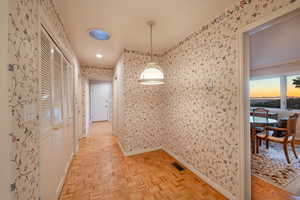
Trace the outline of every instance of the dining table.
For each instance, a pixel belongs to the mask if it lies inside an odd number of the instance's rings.
[[[250,124],[266,125],[270,125],[269,126],[278,124],[278,120],[270,118],[263,117],[257,116],[249,116],[249,120]]]

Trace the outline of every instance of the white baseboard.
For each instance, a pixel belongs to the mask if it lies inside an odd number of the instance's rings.
[[[77,144],[76,145],[75,150],[75,154],[76,156],[79,150],[79,140]]]
[[[139,154],[153,151],[160,150],[162,149],[162,147],[148,148],[134,151],[128,152],[125,151],[123,147],[119,141],[118,139],[117,142],[124,156],[128,156],[137,155]]]
[[[120,143],[119,139],[117,139],[118,146],[119,146],[124,156],[125,155],[126,157],[126,154],[124,150],[122,145]]]
[[[188,169],[191,171],[205,182],[208,184],[220,193],[222,194],[230,200],[236,200],[237,198],[225,189],[220,185],[209,179],[208,177],[197,170],[192,166],[182,159],[181,159],[173,153],[164,148],[160,147],[153,148],[149,148],[135,151],[129,152],[124,151],[124,149],[123,148],[118,139],[118,144],[124,155],[125,156],[130,156],[148,152],[159,150],[163,150],[171,156],[181,163]]]
[[[73,159],[73,156],[75,155],[71,154],[71,156],[66,166],[63,177],[62,177],[60,182],[56,190],[56,195],[58,200],[62,191],[63,187],[64,184],[69,170]]]
[[[163,148],[161,147],[155,147],[153,148],[148,148],[135,151],[128,152],[124,152],[126,153],[123,155],[128,156],[136,155],[144,153],[149,152],[160,150]]]
[[[231,200],[236,200],[237,198],[225,189],[220,185],[209,179],[208,177],[197,170],[185,161],[182,159],[181,159],[173,153],[172,152],[167,150],[168,149],[163,148],[163,150],[182,164],[191,171],[205,182],[208,184],[220,193],[224,195],[226,197]]]

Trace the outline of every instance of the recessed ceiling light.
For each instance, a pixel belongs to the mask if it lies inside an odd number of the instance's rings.
[[[98,58],[102,58],[104,56],[100,54],[96,54],[97,59]]]
[[[99,29],[90,29],[89,31],[89,35],[93,38],[97,40],[106,40],[110,39],[110,35],[106,32]]]

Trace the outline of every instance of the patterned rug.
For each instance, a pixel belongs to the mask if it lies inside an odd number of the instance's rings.
[[[252,174],[262,178],[274,184],[284,188],[294,180],[300,175],[300,159],[296,160],[289,144],[289,157],[292,164],[288,164],[283,151],[282,144],[270,143],[269,149],[266,149],[264,142],[260,147],[259,154],[252,154],[251,164]],[[297,146],[297,151],[299,158],[300,158],[300,146]]]

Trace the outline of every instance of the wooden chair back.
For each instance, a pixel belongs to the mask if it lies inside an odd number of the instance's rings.
[[[253,110],[253,116],[256,117],[266,117],[268,121],[269,115],[269,110],[268,110],[264,108],[256,108],[254,109]]]
[[[294,114],[290,116],[287,123],[288,134],[287,132],[286,137],[293,136],[295,136],[296,132],[297,123],[299,115],[300,114]]]

